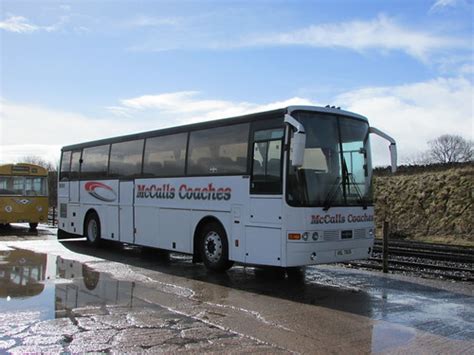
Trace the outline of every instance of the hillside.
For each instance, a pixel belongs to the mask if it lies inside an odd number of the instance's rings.
[[[473,208],[474,180],[474,164],[465,164],[460,166],[403,167],[398,174],[392,175],[386,174],[384,170],[376,172],[374,178],[374,188],[376,223],[378,231],[377,235],[381,237],[381,230],[383,222],[387,217],[390,223],[391,237],[443,243],[474,246],[473,224],[474,218]]]

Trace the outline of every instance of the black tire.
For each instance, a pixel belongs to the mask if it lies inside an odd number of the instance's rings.
[[[35,231],[36,231],[38,224],[39,223],[29,223],[30,230]]]
[[[92,212],[87,215],[84,226],[84,236],[87,240],[88,244],[92,245],[97,246],[100,244],[101,227],[99,218],[95,212]]]
[[[100,273],[96,271],[93,270],[86,265],[82,264],[82,271],[83,281],[86,288],[91,291],[96,289],[100,279]]]
[[[210,270],[220,272],[228,270],[234,263],[228,259],[229,254],[228,241],[225,231],[219,223],[212,222],[205,225],[200,232],[200,247],[201,257],[206,267]]]

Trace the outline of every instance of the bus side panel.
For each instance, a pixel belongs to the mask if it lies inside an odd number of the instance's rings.
[[[70,181],[69,184],[69,202],[72,203],[79,203],[79,190],[80,182],[78,181]]]
[[[234,254],[235,242],[233,238],[235,230],[231,227],[230,220],[232,205],[240,206],[247,205],[249,182],[248,177],[238,176],[224,177],[210,176],[208,177],[140,179],[135,180],[135,225],[136,229],[135,244],[155,247],[189,253],[193,253],[193,238],[196,227],[202,218],[211,216],[217,218],[223,225],[229,239],[229,254],[232,258]],[[240,213],[248,212],[240,208]],[[240,243],[239,250],[243,247]],[[240,214],[236,209],[236,215]],[[245,220],[244,216],[239,217]]]
[[[283,258],[282,251],[281,235],[282,217],[282,197],[278,195],[274,196],[264,195],[254,195],[250,197],[249,206],[249,214],[246,225],[245,232],[245,248],[246,252],[245,263],[280,266]]]
[[[158,213],[159,209],[158,207],[139,205],[135,205],[135,224],[136,228],[135,239],[135,244],[140,245],[154,247],[158,247]]]
[[[68,214],[69,190],[69,182],[59,182],[57,191],[58,199],[58,206],[59,210],[58,221],[58,225],[59,229],[66,231],[67,222]]]
[[[245,231],[244,227],[243,222],[245,218],[244,214],[245,209],[243,205],[232,205],[232,209],[229,223],[231,224],[227,230],[226,228],[229,239],[229,258],[234,261],[245,262],[245,252],[246,248],[245,243]]]
[[[191,210],[180,210],[176,209],[160,208],[158,213],[159,223],[158,225],[159,235],[157,242],[158,247],[165,249],[187,253],[192,253],[191,244],[192,246],[190,235],[190,224]]]
[[[68,217],[66,227],[66,231],[69,233],[81,235],[82,233],[82,217],[81,219],[82,214],[80,212],[82,207],[78,204],[74,204],[70,203],[68,207]]]
[[[263,227],[255,226],[246,226],[246,240],[245,244],[246,250],[246,255],[245,262],[251,264],[257,264],[279,266],[281,265],[281,229],[277,227],[271,227],[267,226]]]

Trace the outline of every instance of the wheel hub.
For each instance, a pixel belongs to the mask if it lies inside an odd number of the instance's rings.
[[[211,231],[205,237],[204,243],[204,247],[205,257],[211,262],[217,262],[221,259],[222,255],[223,246],[222,245],[222,241],[218,233]]]

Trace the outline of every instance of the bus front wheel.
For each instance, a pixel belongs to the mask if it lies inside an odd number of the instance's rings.
[[[98,245],[100,242],[100,221],[96,213],[93,212],[87,215],[84,232],[84,235],[87,239],[88,243],[92,245]]]
[[[201,232],[200,245],[202,259],[206,267],[211,270],[221,272],[229,269],[234,263],[228,259],[228,243],[225,231],[221,225],[217,223],[210,223],[205,225]]]

